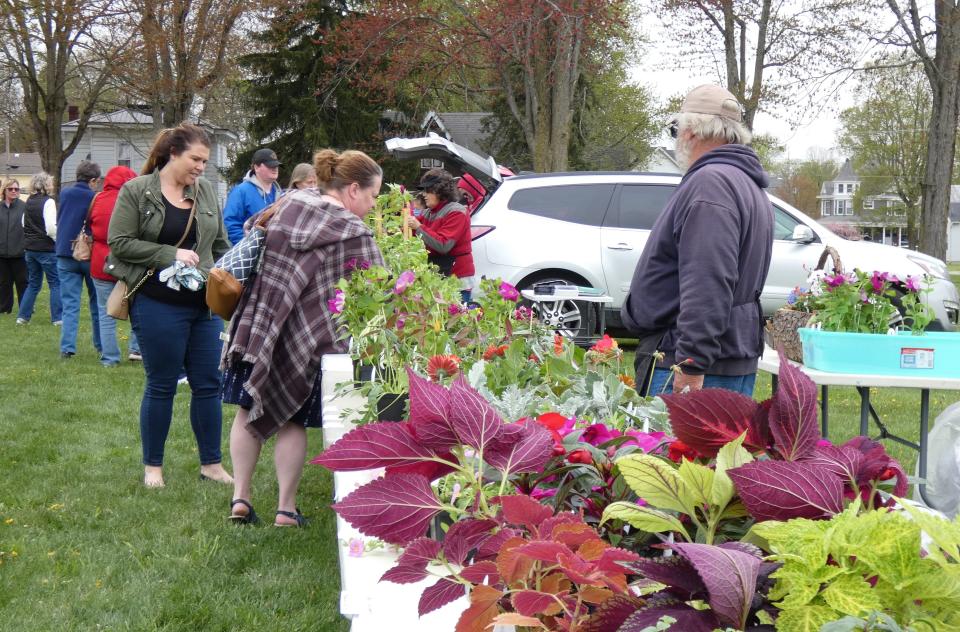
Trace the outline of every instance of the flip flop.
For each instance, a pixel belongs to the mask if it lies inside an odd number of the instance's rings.
[[[297,524],[280,524],[274,523],[274,527],[292,527],[301,528],[305,526],[309,521],[306,517],[301,514],[298,507],[295,512],[291,512],[279,510],[275,513],[279,516],[283,516],[294,520]]]
[[[231,502],[231,513],[234,506],[240,504],[248,508],[249,512],[245,515],[236,515],[232,513],[229,517],[231,521],[237,524],[252,524],[257,523],[259,519],[252,506],[247,500],[241,499],[233,499]]]

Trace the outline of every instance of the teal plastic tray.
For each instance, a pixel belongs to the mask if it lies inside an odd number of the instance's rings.
[[[892,335],[830,332],[808,328],[799,328],[798,333],[802,343],[804,364],[811,368],[835,373],[887,375],[916,377],[920,376],[960,378],[960,333],[928,332],[921,336],[913,336],[908,332]]]

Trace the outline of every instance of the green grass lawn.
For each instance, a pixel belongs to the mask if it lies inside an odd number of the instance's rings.
[[[236,527],[226,520],[232,488],[198,480],[197,450],[188,419],[188,387],[182,385],[166,450],[165,490],[143,488],[137,413],[144,380],[141,365],[126,362],[118,369],[102,369],[89,341],[89,315],[83,314],[77,357],[67,361],[59,360],[59,329],[50,324],[45,293],[30,325],[17,328],[14,315],[0,315],[0,455],[0,630],[36,631],[127,630],[135,631],[346,630],[348,626],[338,613],[339,579],[330,475],[320,467],[307,464],[301,489],[301,509],[313,520],[305,530],[272,528],[276,494],[271,442],[265,450],[255,480],[254,504],[265,521],[258,526]],[[234,407],[224,406],[224,449],[229,470],[227,438]],[[311,430],[309,456],[321,450],[321,433]]]

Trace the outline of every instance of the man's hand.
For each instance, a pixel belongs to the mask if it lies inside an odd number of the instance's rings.
[[[689,375],[685,374],[681,371],[674,373],[673,392],[677,394],[683,393],[686,388],[689,392],[703,390],[704,375]]]

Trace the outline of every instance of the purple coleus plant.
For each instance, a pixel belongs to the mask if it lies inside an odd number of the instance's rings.
[[[514,487],[509,483],[515,474],[539,472],[553,456],[553,437],[542,425],[529,423],[505,423],[493,407],[461,376],[448,388],[421,377],[408,369],[410,414],[409,421],[373,423],[353,429],[311,462],[335,471],[352,471],[385,468],[385,475],[359,488],[334,505],[334,510],[362,533],[395,544],[404,545],[424,535],[431,520],[440,512],[448,512],[456,519],[488,519],[497,516],[498,507],[487,500],[481,489],[485,482],[499,481],[501,494]],[[475,504],[465,509],[443,503],[437,498],[430,481],[455,471],[476,486]]]
[[[749,513],[758,521],[798,518],[827,518],[843,510],[845,501],[860,496],[868,508],[881,505],[878,490],[894,478],[891,491],[896,496],[904,496],[908,487],[907,476],[898,462],[887,454],[882,445],[865,437],[857,437],[840,446],[822,445],[819,434],[816,385],[799,369],[786,360],[781,351],[778,391],[772,398],[760,403],[741,394],[719,389],[706,389],[692,393],[662,396],[668,408],[674,436],[701,455],[712,459],[721,447],[745,434],[744,448],[769,456],[726,471]]]

